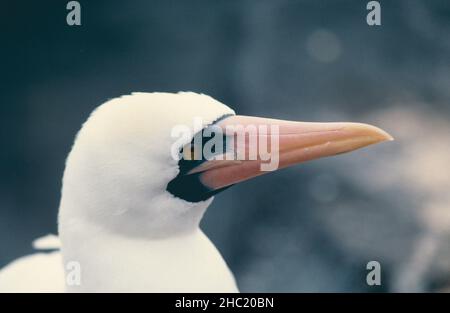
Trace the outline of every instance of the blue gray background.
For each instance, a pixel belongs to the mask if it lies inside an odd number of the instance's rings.
[[[238,113],[308,121],[331,121],[344,120],[374,123],[397,137],[395,142],[370,147],[351,154],[317,161],[287,169],[240,184],[217,196],[202,222],[203,229],[217,245],[234,272],[242,291],[440,291],[450,287],[450,174],[450,3],[446,0],[410,0],[382,1],[382,27],[369,27],[366,23],[366,0],[255,1],[162,1],[82,1],[82,27],[69,27],[66,23],[66,1],[5,1],[0,12],[1,53],[0,134],[0,266],[32,251],[30,243],[34,238],[56,231],[56,220],[64,161],[80,125],[94,108],[108,99],[135,91],[192,91],[206,93],[233,107]],[[380,261],[382,268],[382,286],[367,287],[365,265],[371,260]]]

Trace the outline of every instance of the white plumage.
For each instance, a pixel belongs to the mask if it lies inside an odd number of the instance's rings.
[[[80,130],[66,163],[59,214],[59,229],[64,263],[79,262],[81,271],[81,285],[66,286],[67,291],[105,291],[120,292],[124,291],[161,292],[236,292],[237,288],[234,279],[225,262],[215,247],[199,228],[199,222],[212,199],[196,203],[188,202],[174,196],[166,191],[167,183],[178,174],[178,163],[171,156],[171,128],[177,124],[192,125],[193,118],[200,117],[206,126],[226,114],[234,114],[233,110],[208,96],[194,93],[135,93],[111,100],[97,108]],[[0,291],[25,291],[30,292],[63,291],[65,283],[62,260],[59,251],[48,254],[37,254],[19,259],[0,271]]]
[[[60,251],[48,253],[38,253],[20,258],[11,263],[0,271],[0,292],[64,292],[64,272],[62,260]]]

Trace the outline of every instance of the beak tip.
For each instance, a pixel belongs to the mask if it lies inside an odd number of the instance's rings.
[[[378,132],[380,136],[380,142],[389,141],[394,141],[395,139],[392,135],[385,131],[380,128],[377,128]]]
[[[347,129],[353,131],[356,136],[367,136],[372,138],[373,142],[374,143],[378,143],[388,141],[393,141],[395,140],[393,136],[384,130],[378,127],[369,124],[359,123],[349,123],[347,127]]]

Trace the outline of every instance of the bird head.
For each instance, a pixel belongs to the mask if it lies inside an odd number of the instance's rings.
[[[393,139],[390,135],[375,126],[356,123],[316,123],[296,122],[236,115],[232,109],[208,96],[189,92],[175,93],[136,93],[111,100],[98,107],[80,129],[66,163],[60,208],[60,225],[75,228],[79,225],[88,223],[95,228],[138,237],[155,237],[174,236],[197,229],[202,216],[215,194],[235,184],[262,174],[303,162],[350,151],[372,144]]]

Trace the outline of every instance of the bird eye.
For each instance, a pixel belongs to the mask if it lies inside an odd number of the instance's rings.
[[[227,188],[212,190],[207,187],[200,181],[199,177],[200,173],[189,174],[189,171],[207,161],[203,153],[206,142],[211,138],[209,136],[205,136],[205,129],[195,134],[195,135],[191,142],[183,147],[181,152],[183,157],[178,161],[179,171],[177,176],[168,183],[166,190],[172,194],[184,200],[191,202],[196,202],[203,201],[211,197],[215,194]],[[221,153],[226,152],[226,139],[224,134],[223,137],[223,145]],[[219,153],[214,146],[212,153]],[[212,126],[223,118],[221,118],[211,125]],[[194,139],[198,136],[201,136],[201,138]]]

